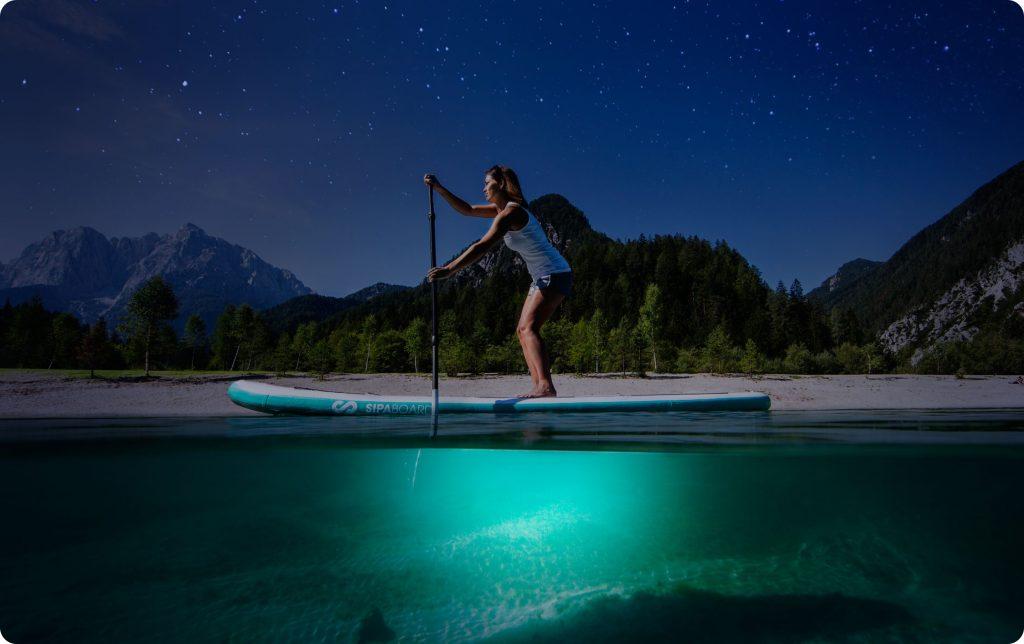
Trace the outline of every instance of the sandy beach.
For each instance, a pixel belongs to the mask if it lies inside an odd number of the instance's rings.
[[[632,395],[703,392],[758,391],[771,395],[773,410],[843,410],[1024,408],[1024,385],[1016,384],[1017,376],[973,376],[861,375],[798,376],[770,375],[755,377],[699,374],[695,375],[654,374],[644,379],[609,375],[581,377],[562,375],[554,377],[561,396],[602,395]],[[261,415],[233,404],[225,393],[233,377],[221,375],[173,378],[106,380],[68,377],[57,374],[12,371],[0,374],[0,418],[213,417]],[[323,380],[307,377],[269,377],[262,380],[276,384],[351,393],[429,395],[430,385],[429,375],[377,374],[339,374]],[[441,395],[505,397],[529,390],[528,376],[482,376],[440,379]]]

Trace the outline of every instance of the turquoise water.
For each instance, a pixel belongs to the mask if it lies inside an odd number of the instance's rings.
[[[765,415],[745,420],[725,415],[672,434],[663,419],[638,417],[611,430],[568,419],[563,437],[556,423],[452,426],[452,439],[422,440],[422,425],[376,424],[342,427],[316,419],[0,422],[0,632],[11,642],[356,641],[391,636],[400,641],[803,641],[1014,642],[1024,629],[1024,580],[1021,417],[1010,412],[936,416],[902,413],[867,415]],[[660,427],[665,443],[646,440]]]

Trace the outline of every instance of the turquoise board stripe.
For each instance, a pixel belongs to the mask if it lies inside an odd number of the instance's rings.
[[[677,400],[640,397],[609,401],[591,401],[567,398],[538,405],[527,400],[511,399],[475,402],[440,400],[438,413],[614,412],[649,411],[767,411],[770,407],[770,397],[756,392],[725,397],[710,395],[703,397],[696,395],[691,398]],[[258,411],[276,414],[339,415],[429,415],[431,410],[430,402],[371,400],[348,397],[335,398],[271,393],[256,393],[249,391],[240,383],[232,383],[228,392],[230,399],[238,405]],[[282,386],[281,391],[290,391]]]

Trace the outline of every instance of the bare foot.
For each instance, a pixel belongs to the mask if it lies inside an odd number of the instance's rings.
[[[541,388],[535,389],[528,393],[516,397],[519,399],[525,399],[549,397],[557,397],[557,392],[553,387],[551,388]]]

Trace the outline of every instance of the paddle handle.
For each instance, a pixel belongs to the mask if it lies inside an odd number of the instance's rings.
[[[432,362],[432,396],[433,400],[431,420],[432,426],[432,435],[436,435],[438,422],[439,393],[438,388],[438,348],[439,344],[437,306],[437,281],[431,281],[431,305],[432,323],[431,340]],[[429,237],[430,243],[430,268],[436,267],[435,215],[433,186],[428,186],[429,196],[429,211],[428,216],[430,231]]]

